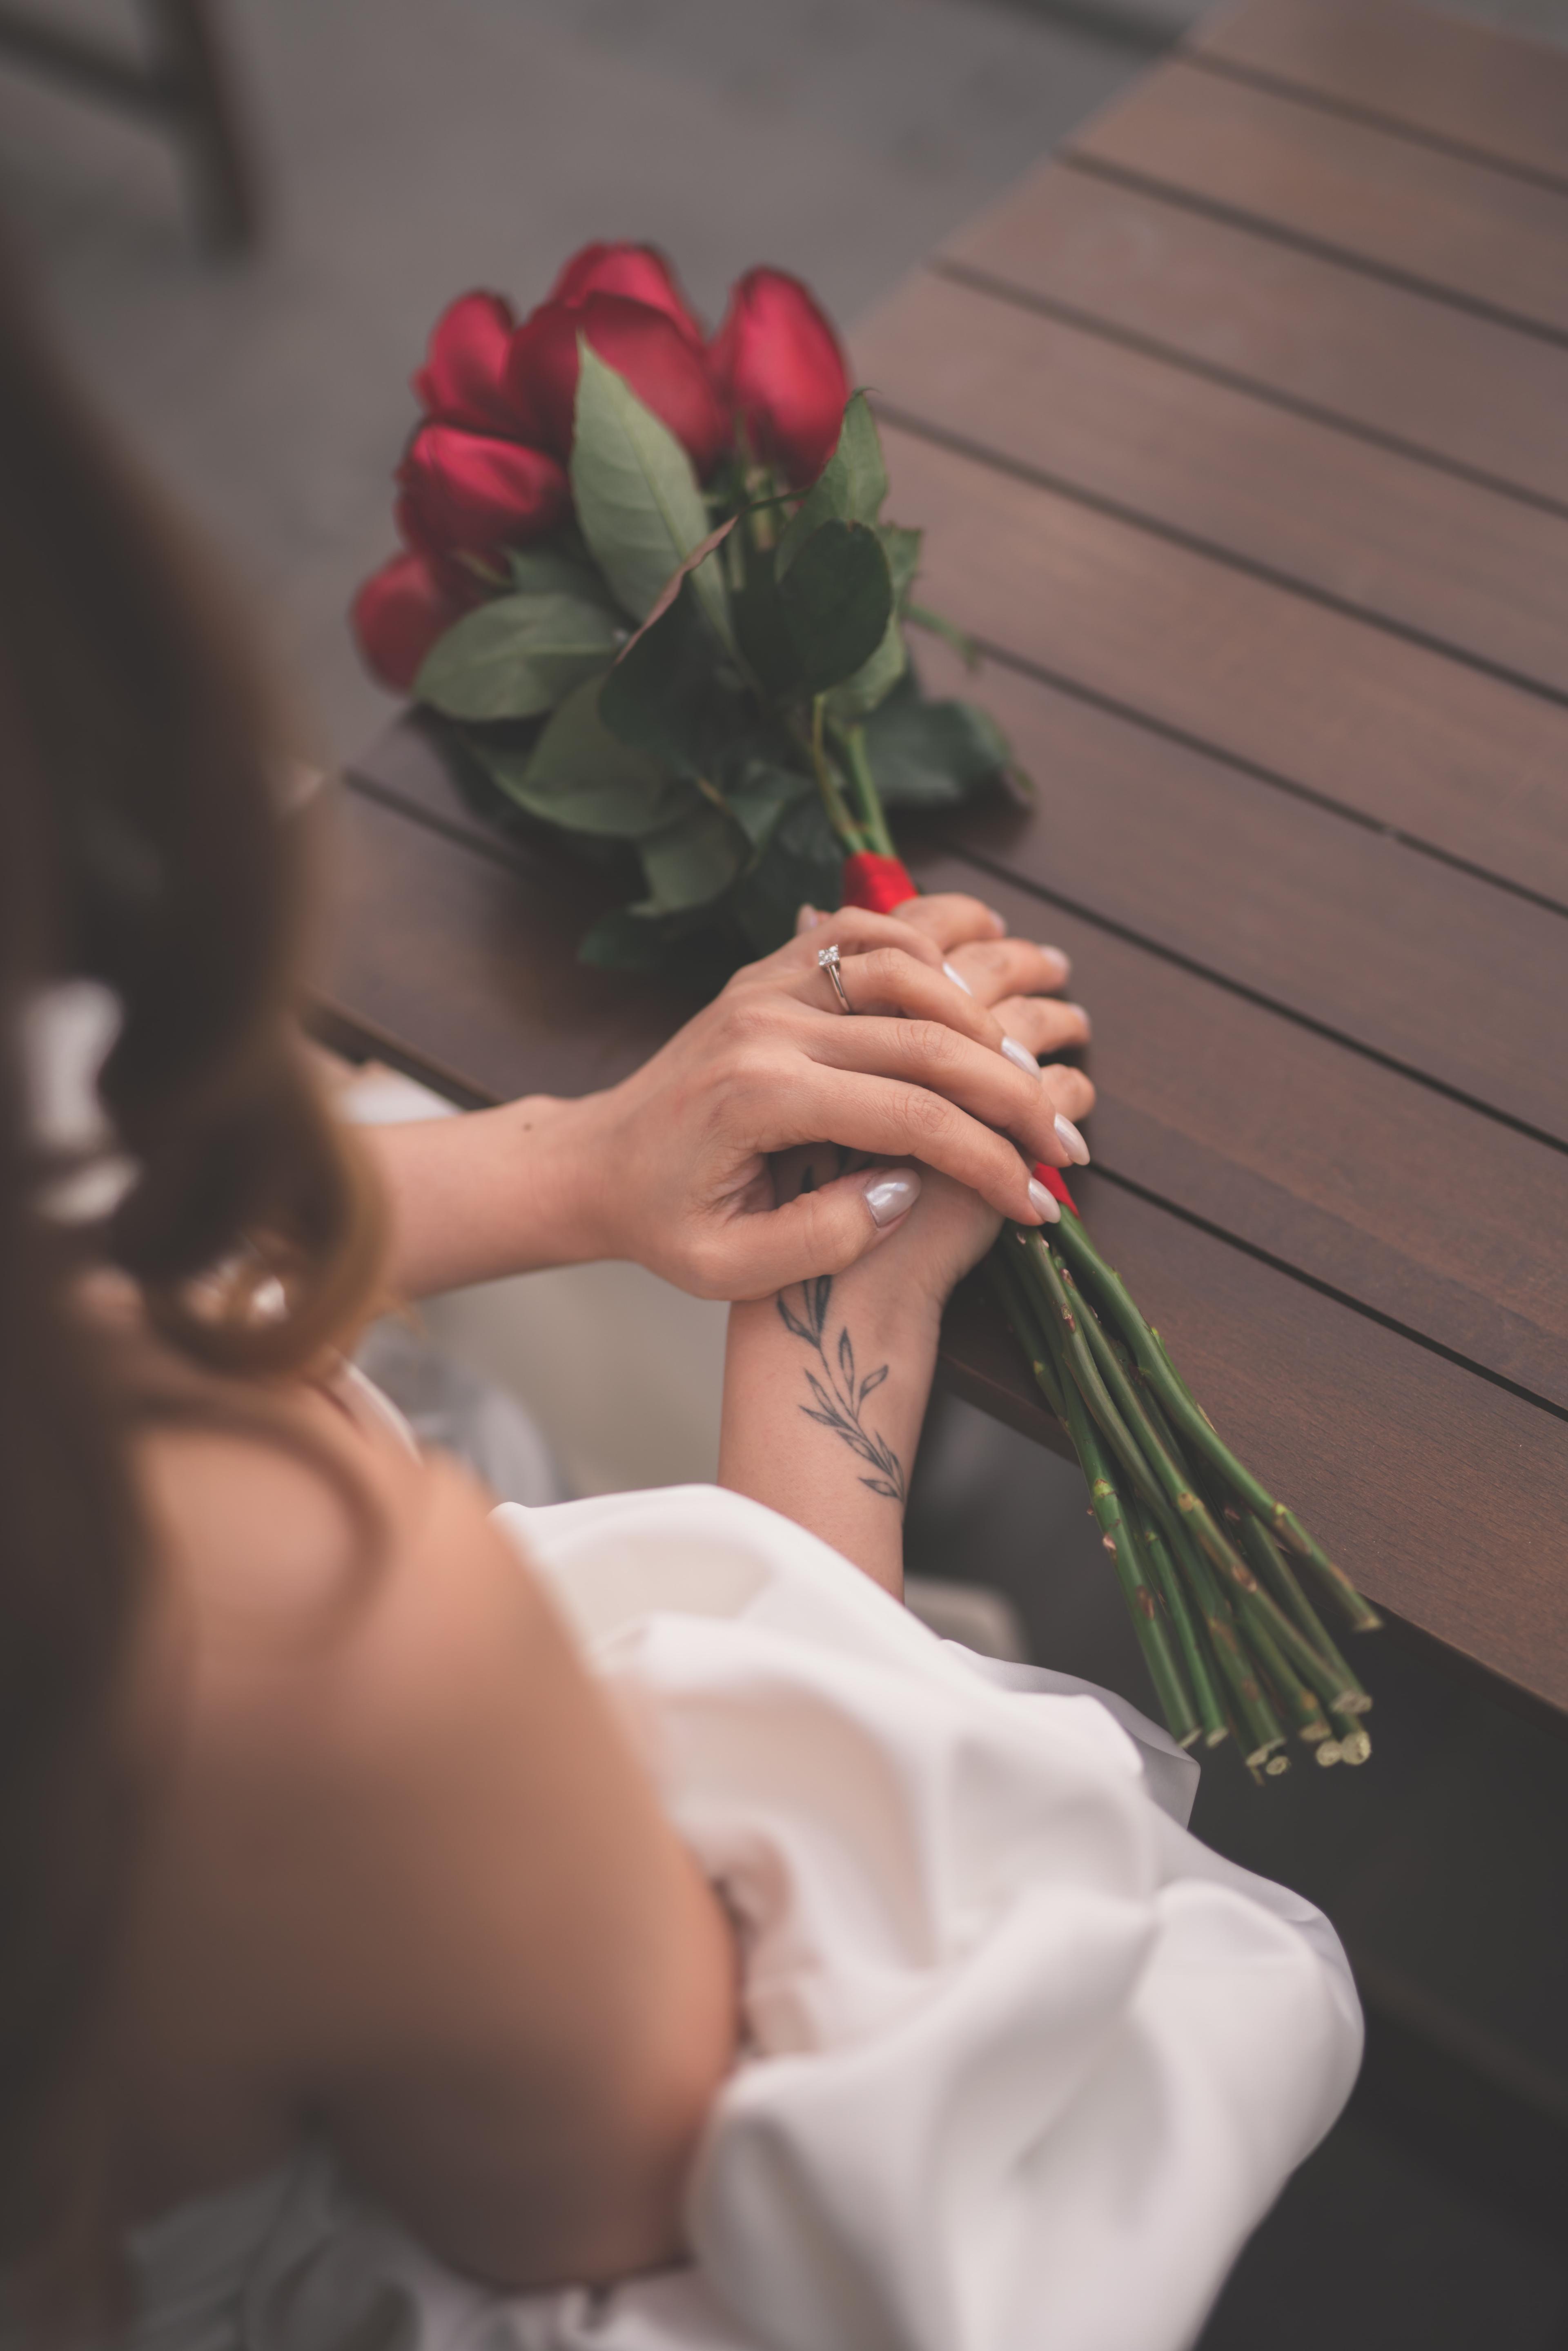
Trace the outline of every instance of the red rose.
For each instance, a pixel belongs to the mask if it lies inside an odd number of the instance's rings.
[[[518,435],[519,421],[505,397],[504,375],[507,349],[517,323],[511,306],[499,295],[475,289],[456,298],[443,313],[430,337],[425,363],[413,378],[413,390],[428,414],[438,421],[476,430]]]
[[[428,649],[451,624],[483,598],[477,581],[463,589],[452,567],[439,567],[419,552],[401,552],[361,584],[351,608],[351,626],[361,653],[371,673],[397,692],[409,692]]]
[[[400,525],[416,546],[431,555],[469,550],[494,559],[497,550],[508,545],[523,546],[552,533],[570,514],[570,496],[566,475],[555,460],[540,450],[438,423],[427,423],[415,434],[395,476],[402,492],[399,511]]]
[[[703,354],[664,311],[618,294],[592,292],[579,304],[552,300],[537,308],[513,337],[507,370],[507,389],[515,408],[531,417],[533,437],[565,462],[572,444],[580,333],[600,358],[621,373],[638,398],[664,423],[688,453],[701,479],[712,472],[730,438],[727,416],[708,378]]]
[[[713,381],[761,460],[779,465],[794,486],[804,486],[817,478],[835,447],[851,386],[843,356],[833,328],[803,284],[784,272],[761,266],[748,271],[732,288],[728,310],[707,351]]]
[[[559,275],[548,299],[573,306],[582,304],[591,293],[612,293],[635,300],[667,315],[691,344],[700,350],[705,340],[703,330],[665,256],[653,246],[622,243],[591,243],[569,259]]]

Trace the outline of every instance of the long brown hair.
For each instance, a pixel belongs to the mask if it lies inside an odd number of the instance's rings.
[[[111,1993],[116,1924],[135,1826],[135,1779],[122,1729],[128,1667],[149,1565],[127,1448],[146,1405],[116,1378],[76,1306],[85,1259],[105,1259],[132,1278],[163,1342],[208,1373],[271,1380],[302,1369],[356,1321],[378,1278],[379,1223],[363,1176],[318,1098],[292,1029],[306,852],[300,819],[288,816],[268,703],[213,581],[55,365],[12,271],[0,263],[0,2269],[61,2302],[85,2283],[111,2217],[103,2032]],[[102,981],[119,998],[124,1020],[101,1076],[101,1100],[139,1176],[108,1221],[90,1231],[50,1219],[45,1198],[60,1168],[47,1164],[29,1126],[18,1031],[24,1007],[39,988],[77,974]]]

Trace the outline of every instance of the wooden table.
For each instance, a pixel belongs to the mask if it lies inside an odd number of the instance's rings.
[[[918,858],[922,883],[979,890],[1021,931],[1064,945],[1094,1019],[1095,1159],[1082,1205],[1219,1424],[1409,1634],[1561,1725],[1568,1709],[1568,57],[1458,25],[1399,0],[1256,0],[1218,18],[901,289],[856,341],[857,371],[881,402],[898,518],[927,527],[924,593],[977,634],[990,659],[979,689],[1040,785],[1034,811],[969,814]],[[491,835],[455,790],[432,737],[404,720],[348,777],[340,907],[323,998],[326,1028],[475,1103],[528,1090],[582,1092],[631,1069],[692,1007],[677,988],[584,971],[572,952],[601,898],[589,876]],[[946,1371],[959,1390],[1043,1439],[1053,1432],[985,1304],[962,1294],[948,1322]]]

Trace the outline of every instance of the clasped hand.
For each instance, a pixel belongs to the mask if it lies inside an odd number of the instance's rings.
[[[1005,935],[999,919],[976,899],[954,894],[919,898],[894,917],[849,909],[821,917],[777,953],[737,972],[719,996],[629,1080],[593,1101],[602,1166],[620,1172],[603,1208],[610,1254],[635,1259],[685,1290],[716,1299],[758,1298],[810,1276],[841,1270],[907,1230],[922,1246],[899,1248],[898,1256],[945,1290],[986,1249],[1001,1216],[1032,1226],[1043,1220],[1029,1186],[1031,1162],[1065,1165],[1075,1155],[1055,1122],[1082,1118],[1094,1102],[1090,1081],[1071,1066],[1029,1067],[1028,1056],[1086,1041],[1087,1016],[1056,996],[1070,974],[1061,952]],[[775,1180],[776,1157],[826,1137],[852,1155],[850,1170],[805,1191]],[[902,1205],[882,1179],[911,1160],[951,1181],[925,1186],[922,1206],[878,1222],[878,1211]],[[852,1019],[838,1005],[817,956],[825,943],[837,943]],[[1005,1039],[1026,1050],[1022,1064],[1004,1054]]]

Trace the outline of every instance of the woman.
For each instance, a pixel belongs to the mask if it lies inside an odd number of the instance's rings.
[[[85,421],[9,293],[0,319],[0,1471],[5,1532],[0,1598],[0,2253],[24,2312],[99,2317],[119,2232],[275,2168],[316,2133],[445,2262],[507,2287],[612,2277],[674,2259],[691,2150],[737,2049],[736,1950],[731,1927],[549,1603],[487,1520],[488,1501],[451,1464],[419,1459],[341,1369],[343,1352],[384,1300],[593,1255],[632,1257],[699,1293],[740,1298],[725,1402],[725,1481],[789,1510],[896,1592],[904,1484],[929,1384],[942,1300],[1006,1215],[1039,1223],[1051,1209],[1027,1163],[1079,1159],[1088,1081],[1030,1056],[1086,1034],[1081,1013],[1046,999],[1067,968],[966,898],[928,900],[904,920],[842,914],[749,970],[631,1081],[580,1102],[533,1101],[350,1147],[318,1102],[293,1029],[304,844],[257,692],[189,558]],[[105,1123],[51,1099],[50,1019],[61,983],[83,977],[110,990],[120,1020],[98,1085]],[[842,1332],[880,1379],[873,1414],[850,1400],[850,1432],[817,1418],[806,1374]],[[815,950],[838,941],[855,1020],[837,1010]],[[774,1301],[811,1280],[806,1319]]]

